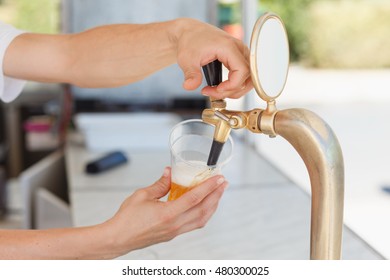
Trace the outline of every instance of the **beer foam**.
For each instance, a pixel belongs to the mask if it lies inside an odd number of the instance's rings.
[[[172,174],[172,181],[180,185],[185,187],[187,186],[188,187],[192,186],[195,177],[209,168],[205,162],[199,161],[190,161],[187,163],[182,162],[176,163],[177,164],[173,167]]]

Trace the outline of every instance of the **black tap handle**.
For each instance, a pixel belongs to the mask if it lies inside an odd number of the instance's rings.
[[[222,81],[222,64],[219,60],[215,60],[210,63],[202,67],[208,86],[213,86],[211,87],[218,86]],[[210,151],[207,163],[208,166],[215,166],[217,163],[223,147],[224,143],[219,142],[214,139],[213,140],[212,145]],[[222,100],[214,100],[214,99],[210,97],[210,101],[220,101],[225,102]]]
[[[220,61],[216,60],[215,60],[202,67],[207,83],[210,86],[218,86],[222,81],[222,64]]]

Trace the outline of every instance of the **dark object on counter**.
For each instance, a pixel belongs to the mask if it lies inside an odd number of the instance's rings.
[[[91,162],[87,163],[86,168],[86,173],[93,174],[101,173],[102,172],[108,170],[112,168],[128,162],[128,160],[124,153],[119,151],[115,151],[108,154],[98,159]]]
[[[383,191],[388,194],[390,194],[390,186],[384,186],[382,187],[382,191]]]

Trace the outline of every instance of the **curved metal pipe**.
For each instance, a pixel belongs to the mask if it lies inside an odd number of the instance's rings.
[[[342,152],[338,141],[330,126],[314,113],[303,109],[288,109],[280,111],[276,114],[274,124],[275,132],[287,140],[296,150],[304,161],[310,177],[312,197],[311,214],[311,228],[310,259],[341,259],[341,253],[342,234],[343,220],[344,186],[344,169]]]

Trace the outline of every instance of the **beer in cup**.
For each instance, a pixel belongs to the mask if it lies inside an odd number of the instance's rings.
[[[212,144],[215,127],[202,121],[203,120],[194,119],[181,122],[174,127],[171,132],[169,141],[171,154],[171,189],[169,195],[168,200],[174,200],[178,198],[186,192],[195,187],[208,178],[221,173],[221,168],[231,159],[233,147],[233,142],[230,136],[225,143],[218,162],[215,166],[208,166],[207,162]]]

